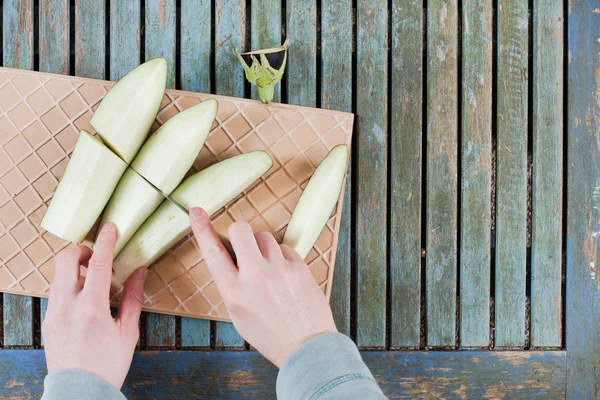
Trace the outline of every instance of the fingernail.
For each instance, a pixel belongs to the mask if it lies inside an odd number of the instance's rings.
[[[189,213],[190,217],[193,220],[191,221],[195,221],[202,217],[203,213],[203,210],[200,208],[195,207],[197,208],[192,208]]]
[[[115,227],[112,223],[105,223],[102,228],[101,231],[102,232],[110,232],[114,231]]]
[[[144,267],[142,267],[143,269],[142,276],[142,280],[145,281],[147,279],[149,272],[148,268]]]

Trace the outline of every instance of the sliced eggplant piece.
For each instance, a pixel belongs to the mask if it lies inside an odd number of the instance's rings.
[[[302,258],[306,257],[314,245],[330,217],[340,195],[347,167],[349,151],[347,145],[338,145],[328,154],[315,171],[308,184],[304,190],[293,212],[284,236],[283,243],[294,249]]]
[[[110,199],[103,214],[100,227],[109,221],[116,226],[118,234],[114,256],[116,256],[148,217],[157,209],[164,199],[163,195],[131,168],[127,168],[119,182]]]
[[[63,176],[57,188],[41,223],[42,228],[67,241],[78,242],[83,241],[103,210],[127,166],[124,162],[99,140],[83,129],[80,133],[70,160],[67,165]]]
[[[162,58],[156,58],[144,63],[132,70],[116,83],[106,95],[93,115],[90,122],[105,144],[127,163],[131,162],[143,143],[159,110],[165,92],[167,73],[167,61]]]
[[[188,211],[194,207],[202,207],[210,216],[216,212],[241,193],[272,167],[272,160],[266,152],[260,151],[255,151],[228,159],[213,165],[187,178],[169,197]],[[144,223],[128,242],[113,263],[116,278],[123,284],[132,272],[140,266],[149,266],[191,231],[191,226],[187,214],[169,200],[165,200],[159,207]]]
[[[173,116],[152,135],[146,141],[130,166],[153,185],[164,193],[169,194],[174,190],[188,172],[201,149],[209,133],[217,111],[217,100],[209,99],[193,106]]]

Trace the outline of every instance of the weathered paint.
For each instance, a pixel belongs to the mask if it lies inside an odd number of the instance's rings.
[[[99,2],[91,0],[75,0],[75,75],[85,77],[100,79],[105,79],[105,11],[105,2]]]
[[[180,72],[181,89],[185,90],[209,93],[211,88],[211,59],[210,55],[211,49],[211,14],[210,1],[206,0],[197,1],[183,0],[181,5]],[[210,321],[193,318],[182,317],[181,322],[181,347],[210,347],[210,333],[211,325]]]
[[[167,82],[167,87],[175,88],[176,26],[176,5],[175,0],[146,1],[145,16],[145,61],[158,57],[166,58],[168,67]],[[146,347],[174,347],[176,342],[176,320],[175,316],[151,313],[146,313]]]
[[[563,0],[534,0],[533,15],[533,111],[532,116],[533,142],[531,276],[531,345],[536,347],[545,346],[562,346],[562,252],[563,152],[563,65],[564,29]]]
[[[216,17],[215,58],[215,85],[217,94],[239,97],[244,97],[245,80],[240,62],[233,51],[241,51],[245,46],[245,0],[221,0],[217,2]],[[244,341],[231,323],[215,322],[215,345],[219,348],[244,347]]]
[[[497,196],[496,219],[495,328],[495,346],[525,346],[526,244],[527,172],[528,74],[528,4],[526,0],[499,0],[497,50],[498,54],[497,83],[497,179],[496,192]]]
[[[388,79],[387,62],[388,39],[387,34],[387,2],[382,0],[359,0],[357,10],[357,111],[356,138],[358,155],[357,204],[356,239],[357,257],[356,340],[359,346],[368,347],[381,347],[386,345],[386,297],[387,205],[387,122],[388,118],[387,99],[387,83]]]
[[[464,3],[462,18],[462,133],[462,145],[461,210],[460,233],[461,237],[460,258],[460,344],[465,347],[484,347],[490,344],[490,262],[491,196],[492,112],[492,0],[475,0]]]
[[[566,347],[568,352],[567,367],[567,397],[579,399],[600,398],[600,300],[600,279],[598,272],[600,249],[600,156],[600,60],[597,55],[600,50],[600,14],[594,11],[599,5],[597,0],[571,3],[568,18],[568,50],[570,54],[568,68],[568,156],[567,213],[566,288]]]
[[[448,398],[501,399],[530,398],[550,399],[565,398],[565,352],[429,352],[379,352],[363,352],[362,356],[386,395],[390,398]],[[277,369],[256,352],[141,352],[134,355],[132,367],[123,387],[123,393],[128,398],[175,398],[179,399],[198,398],[274,398]],[[46,372],[43,352],[38,350],[18,351],[0,351],[0,397],[30,399],[41,397],[43,378]]]
[[[423,128],[422,124],[423,110],[423,37],[424,33],[423,18],[423,2],[419,0],[395,0],[392,5],[392,32],[391,43],[392,49],[391,72],[392,95],[391,102],[391,151],[390,160],[391,164],[390,242],[391,324],[390,341],[392,346],[411,347],[418,347],[420,343],[421,259],[421,240],[422,146]]]
[[[283,43],[282,38],[282,30],[281,26],[282,12],[281,2],[278,0],[261,0],[253,4],[251,8],[251,50],[257,50],[267,48],[278,47]],[[281,82],[275,86],[273,102],[281,102]],[[251,92],[253,100],[259,98],[257,88],[252,86]]]
[[[352,0],[321,0],[321,107],[350,112],[352,107],[352,82],[349,78],[353,75],[352,64],[352,41],[347,39],[352,36]],[[344,199],[333,283],[330,302],[337,330],[345,334],[350,335],[350,310],[352,254],[351,250],[352,242],[351,218],[352,200],[352,162],[350,159],[344,195]]]
[[[110,5],[110,64],[109,68],[110,72],[110,79],[116,81],[120,79],[128,72],[140,64],[140,47],[141,49],[140,20],[141,11],[139,2],[123,1],[112,1]]]
[[[428,4],[427,33],[427,170],[426,254],[427,346],[455,346],[457,267],[457,165],[458,135],[457,131],[458,93],[457,71],[458,31],[457,0],[434,0]]]
[[[3,66],[24,69],[33,69],[33,0],[6,0],[3,5]],[[33,346],[33,338],[32,299],[28,297],[4,294],[3,300],[4,318],[4,346]]]
[[[288,53],[287,73],[285,75],[288,90],[287,103],[311,107],[316,106],[316,37],[316,17],[317,7],[316,0],[288,0],[286,5],[287,31],[287,38],[290,42]]]

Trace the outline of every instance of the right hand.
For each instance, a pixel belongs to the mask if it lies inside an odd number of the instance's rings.
[[[288,246],[278,244],[273,236],[266,232],[253,233],[251,227],[246,223],[235,223],[230,226],[228,234],[238,262],[236,266],[215,231],[206,212],[198,207],[190,210],[190,220],[197,242],[236,328],[241,336],[278,367],[282,366],[286,359],[302,344],[313,337],[326,332],[337,332],[331,311],[327,299],[315,281],[308,267],[301,257]]]

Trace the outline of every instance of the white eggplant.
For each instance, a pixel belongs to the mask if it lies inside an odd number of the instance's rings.
[[[294,249],[303,259],[307,256],[318,238],[330,217],[341,192],[347,166],[349,151],[347,145],[338,145],[329,153],[317,168],[303,192],[293,212],[284,236],[283,243]]]
[[[156,58],[144,63],[132,70],[116,83],[106,95],[93,115],[90,122],[105,144],[127,163],[131,162],[143,143],[159,110],[164,94],[167,75],[167,61],[162,58]]]
[[[202,207],[211,216],[246,189],[272,167],[272,160],[266,152],[260,151],[255,151],[228,159],[213,165],[189,177],[171,194],[170,198],[188,211],[194,207]],[[140,266],[149,266],[191,231],[191,226],[187,214],[169,200],[165,200],[159,207],[144,223],[125,246],[113,263],[114,272],[118,280],[123,283],[134,270]]]
[[[173,116],[152,135],[148,139],[144,144],[133,161],[131,167],[162,192],[168,194],[174,190],[188,172],[201,149],[209,133],[217,111],[217,100],[210,99],[191,107]]]
[[[86,236],[103,210],[127,166],[122,160],[96,138],[89,133],[82,130],[79,136],[70,160],[67,165],[63,176],[57,188],[41,223],[41,227],[59,237],[72,242],[81,242]]]

